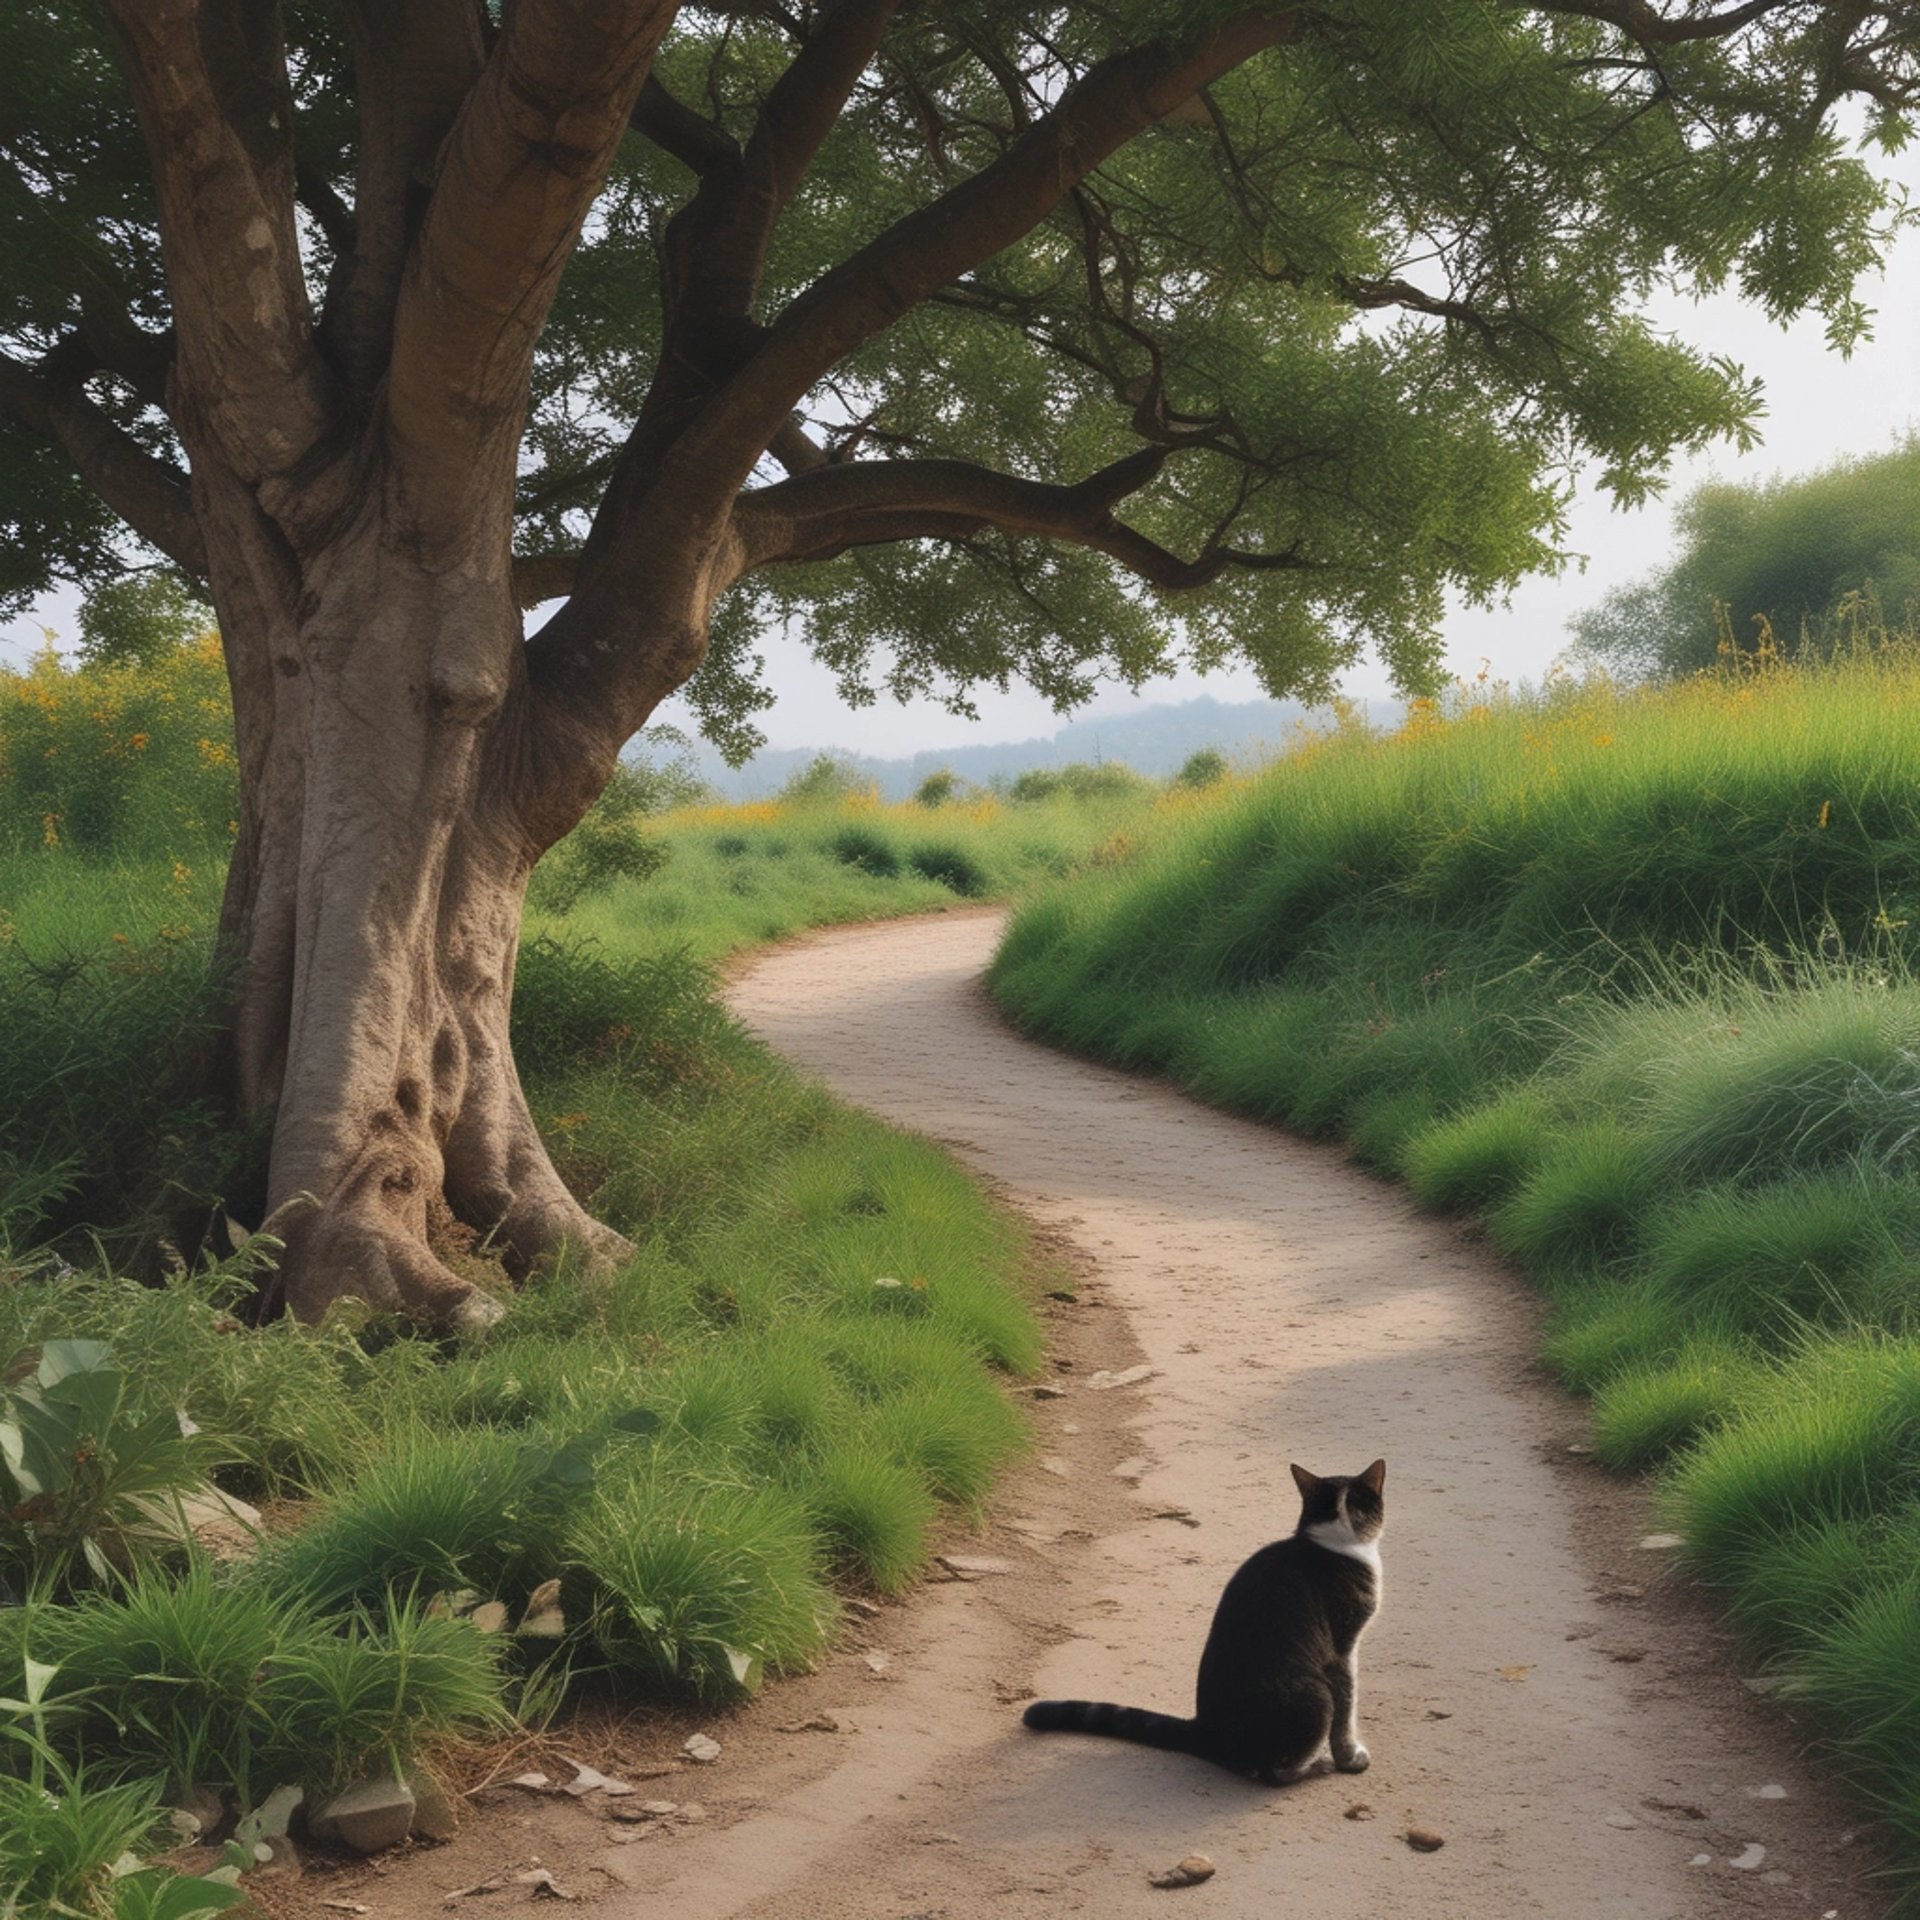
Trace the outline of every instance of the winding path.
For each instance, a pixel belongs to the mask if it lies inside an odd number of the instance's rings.
[[[736,979],[731,1004],[763,1038],[848,1100],[940,1140],[1005,1194],[1077,1268],[1080,1300],[1053,1315],[1065,1397],[1036,1401],[1042,1458],[998,1502],[987,1542],[956,1550],[1003,1556],[1012,1570],[939,1586],[873,1622],[864,1641],[739,1721],[725,1766],[708,1770],[714,1830],[618,1855],[616,1911],[695,1919],[1165,1914],[1168,1899],[1217,1916],[1312,1915],[1316,1920],[1701,1919],[1728,1914],[1864,1917],[1881,1911],[1839,1806],[1789,1757],[1790,1728],[1744,1690],[1660,1551],[1641,1548],[1647,1503],[1578,1456],[1582,1415],[1535,1372],[1536,1308],[1513,1278],[1474,1243],[1327,1151],[1211,1111],[1165,1088],[1062,1058],[1013,1035],[994,1018],[978,982],[1001,923],[983,912],[856,929],[770,951]],[[1374,1768],[1274,1794],[1185,1759],[1021,1730],[1016,1702],[1031,1689],[1187,1710],[1193,1666],[1219,1585],[1248,1550],[1293,1524],[1287,1462],[1354,1472],[1379,1453],[1388,1459],[1387,1603],[1367,1642],[1361,1711]],[[1146,1874],[1198,1850],[1218,1864],[1213,1881],[1187,1894],[1151,1891]],[[1145,1383],[1096,1391],[1089,1367],[1151,1366]],[[1413,1852],[1409,1826],[1443,1835],[1442,1851]],[[805,1731],[815,1711],[839,1725],[837,1739]]]

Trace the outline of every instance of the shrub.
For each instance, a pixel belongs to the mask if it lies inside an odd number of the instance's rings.
[[[1228,767],[1225,757],[1216,749],[1202,748],[1189,755],[1173,778],[1177,787],[1195,790],[1204,790],[1217,785],[1227,777]]]
[[[1700,1337],[1687,1341],[1678,1352],[1611,1370],[1596,1387],[1593,1418],[1595,1453],[1605,1464],[1622,1469],[1653,1465],[1677,1453],[1734,1415],[1748,1390],[1754,1365],[1746,1353],[1723,1338]]]
[[[1744,1327],[1780,1338],[1805,1325],[1897,1325],[1914,1303],[1913,1275],[1920,1252],[1920,1191],[1868,1177],[1809,1175],[1752,1192],[1708,1188],[1663,1211],[1649,1227],[1645,1241],[1649,1268],[1658,1283]]]
[[[60,849],[194,862],[225,853],[235,812],[236,768],[222,657],[217,637],[207,634],[186,643],[131,647],[131,656],[68,667],[49,647],[23,672],[0,668],[0,852],[39,854]]]
[[[822,752],[787,780],[780,789],[779,798],[783,804],[802,807],[836,805],[853,798],[870,797],[875,793],[874,785],[850,758]]]
[[[216,627],[212,610],[192,594],[178,578],[166,573],[135,573],[98,586],[88,594],[81,608],[79,658],[86,668],[128,666],[163,667],[171,657]]]
[[[319,1608],[377,1604],[387,1592],[435,1593],[466,1588],[517,1603],[562,1568],[570,1512],[591,1482],[592,1449],[578,1477],[570,1460],[558,1460],[563,1443],[501,1433],[414,1430],[391,1435],[384,1456],[324,1503],[318,1516],[270,1553],[262,1572],[276,1590],[296,1594]]]
[[[1920,1345],[1856,1336],[1812,1345],[1753,1384],[1738,1412],[1677,1464],[1671,1484],[1674,1507],[1694,1561],[1709,1578],[1742,1582],[1768,1540],[1782,1533],[1834,1519],[1869,1524],[1875,1515],[1920,1491]]]
[[[1628,1369],[1662,1365],[1679,1352],[1699,1328],[1684,1306],[1663,1289],[1590,1272],[1574,1280],[1556,1282],[1557,1305],[1543,1345],[1544,1358],[1575,1391],[1594,1392]]]
[[[0,1776],[0,1912],[25,1915],[113,1915],[114,1874],[127,1856],[147,1847],[160,1822],[158,1781],[97,1784],[83,1774],[55,1774],[51,1787],[44,1775]],[[211,1898],[200,1901],[198,1913],[219,1910]]]
[[[831,845],[835,858],[844,864],[878,877],[888,878],[897,874],[901,866],[900,852],[886,836],[874,828],[858,824],[849,824],[837,829],[832,838]]]
[[[1584,651],[1628,673],[1683,673],[1714,665],[1718,631],[1715,610],[1724,607],[1724,642],[1739,649],[1756,649],[1766,628],[1791,643],[1807,625],[1823,636],[1831,632],[1845,597],[1872,588],[1882,608],[1896,617],[1920,590],[1920,436],[1910,435],[1886,453],[1845,458],[1817,473],[1743,485],[1715,481],[1697,488],[1682,504],[1677,518],[1681,549],[1676,559],[1641,582],[1616,591],[1572,623]]]
[[[1064,784],[1061,774],[1053,769],[1035,768],[1026,770],[1014,777],[1007,790],[1009,799],[1018,804],[1032,804],[1050,799],[1063,790]]]
[[[584,1064],[609,1074],[617,1084],[637,1092],[654,1093],[698,1083],[737,1043],[737,1028],[713,995],[711,971],[680,950],[642,956],[614,953],[585,941],[540,936],[523,943],[517,966],[513,1016],[514,1056],[528,1079],[574,1072]]]
[[[692,741],[677,728],[657,723],[645,729],[615,770],[600,803],[645,816],[659,815],[678,808],[708,804],[714,797],[711,789],[700,775]]]
[[[152,1775],[144,1793],[153,1798],[163,1778],[175,1786],[233,1787],[247,1806],[281,1785],[299,1784],[317,1797],[388,1765],[400,1767],[455,1733],[472,1734],[504,1726],[499,1637],[413,1598],[384,1597],[373,1606],[332,1616],[238,1576],[197,1568],[177,1583],[151,1574],[69,1612],[57,1610],[39,1620],[34,1640],[57,1653],[52,1737],[84,1766],[103,1760]]]
[[[964,897],[978,897],[988,890],[987,876],[978,861],[964,848],[956,844],[922,843],[912,849],[908,857],[908,864],[914,872],[947,887]]]
[[[9,1360],[0,1392],[0,1502],[0,1563],[40,1594],[54,1594],[92,1579],[103,1581],[184,1545],[186,1530],[179,1502],[204,1491],[206,1474],[227,1450],[219,1438],[191,1427],[175,1405],[142,1406],[130,1382],[102,1342],[56,1339]]]
[[[535,906],[552,914],[567,914],[587,896],[602,892],[618,881],[643,882],[665,866],[668,851],[656,840],[647,835],[632,816],[595,807],[566,838],[547,854],[536,869],[529,897]]]
[[[263,1724],[259,1769],[263,1776],[300,1783],[316,1798],[386,1766],[404,1770],[415,1757],[455,1733],[498,1731],[511,1723],[501,1698],[501,1636],[482,1632],[466,1619],[433,1614],[418,1600],[389,1599],[381,1608],[357,1613],[335,1632],[289,1636],[259,1686],[259,1710]]]
[[[223,1200],[248,1210],[240,1191],[250,1185],[246,1137],[229,1131],[206,1094],[208,1063],[222,1024],[222,979],[212,966],[207,935],[182,926],[145,941],[122,934],[57,946],[29,936],[0,941],[0,1104],[0,1168],[14,1197],[7,1204],[19,1243],[66,1234],[85,1224],[106,1229],[118,1257],[147,1266],[161,1236],[193,1243]]]
[[[283,1782],[255,1771],[255,1756],[263,1735],[260,1691],[262,1674],[291,1640],[327,1632],[314,1617],[256,1584],[216,1580],[209,1566],[199,1561],[178,1578],[145,1569],[115,1593],[93,1596],[74,1610],[50,1610],[35,1642],[59,1665],[61,1691],[73,1696],[68,1742],[137,1764],[180,1786],[235,1787],[247,1806]]]
[[[811,1479],[810,1501],[815,1521],[838,1564],[861,1575],[882,1593],[895,1594],[905,1590],[925,1563],[937,1505],[921,1474],[882,1453],[870,1443],[857,1440],[830,1450]]]

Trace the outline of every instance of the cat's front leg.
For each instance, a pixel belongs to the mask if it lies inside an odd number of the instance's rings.
[[[1333,1697],[1334,1709],[1330,1734],[1330,1745],[1334,1763],[1340,1771],[1354,1773],[1366,1770],[1370,1763],[1370,1754],[1359,1738],[1357,1723],[1357,1646],[1345,1660],[1333,1663],[1328,1670],[1328,1678]]]

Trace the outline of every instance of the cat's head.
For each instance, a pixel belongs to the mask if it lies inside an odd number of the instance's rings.
[[[1381,1458],[1357,1476],[1317,1476],[1295,1463],[1289,1469],[1302,1497],[1301,1529],[1330,1524],[1347,1531],[1356,1542],[1366,1543],[1378,1538],[1385,1524],[1383,1491],[1386,1462]]]

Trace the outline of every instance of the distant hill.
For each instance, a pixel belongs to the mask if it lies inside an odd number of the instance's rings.
[[[1296,702],[1268,700],[1226,704],[1205,696],[1179,704],[1164,704],[1069,722],[1050,736],[948,748],[895,759],[849,754],[825,746],[764,750],[740,769],[729,769],[714,750],[702,743],[695,750],[701,776],[729,799],[767,798],[823,752],[832,752],[874,781],[887,799],[906,799],[929,774],[944,769],[980,786],[1036,768],[1117,760],[1152,778],[1172,775],[1195,750],[1211,747],[1230,757],[1260,758],[1280,750],[1298,725],[1314,716]]]

